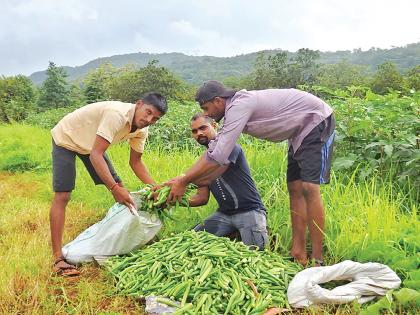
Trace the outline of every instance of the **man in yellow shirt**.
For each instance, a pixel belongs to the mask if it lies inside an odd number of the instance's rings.
[[[50,214],[50,223],[53,255],[55,259],[54,268],[55,272],[60,275],[74,276],[80,274],[75,266],[67,263],[62,255],[62,238],[64,227],[66,206],[70,199],[71,193],[75,186],[76,171],[75,166],[75,159],[76,155],[81,159],[96,185],[103,184],[108,188],[116,201],[129,207],[135,205],[128,191],[123,187],[122,183],[105,152],[111,144],[128,140],[130,145],[130,155],[129,164],[136,175],[143,183],[150,184],[155,183],[141,158],[148,133],[148,126],[156,123],[167,111],[167,103],[165,98],[157,93],[150,93],[145,95],[134,104],[115,101],[108,101],[89,104],[66,115],[51,131],[52,135],[53,187],[55,194],[52,202]]]

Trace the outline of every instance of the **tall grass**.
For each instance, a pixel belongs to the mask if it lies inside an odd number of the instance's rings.
[[[51,277],[51,264],[48,215],[51,197],[50,140],[49,132],[33,127],[13,125],[0,127],[1,148],[0,153],[0,205],[0,313],[63,314],[94,314],[137,313],[141,312],[140,302],[112,295],[113,286],[111,281],[101,270],[90,265],[83,267],[83,275],[80,280],[74,281]],[[408,196],[387,183],[377,184],[382,180],[374,176],[361,183],[355,181],[355,177],[333,172],[331,185],[322,186],[322,194],[326,211],[326,237],[325,248],[327,263],[333,263],[346,259],[387,262],[386,254],[393,250],[403,259],[417,254],[418,247],[407,249],[401,240],[406,239],[408,230],[413,235],[420,235],[420,227],[417,215],[418,207]],[[244,150],[268,212],[268,224],[270,229],[271,249],[288,256],[291,237],[289,202],[286,187],[286,149],[284,145],[258,143],[258,145],[245,145]],[[115,201],[104,187],[94,185],[83,165],[78,160],[76,187],[67,211],[64,241],[68,242],[90,225],[98,221]],[[178,175],[191,165],[202,151],[199,147],[178,152],[170,153],[157,147],[147,147],[143,157],[153,177],[159,182]],[[200,222],[217,208],[213,198],[208,205],[189,211],[185,209],[176,214],[177,223],[168,222],[159,237],[188,229]],[[113,146],[109,154],[126,187],[135,191],[143,186],[128,167],[128,144]],[[41,167],[18,169],[19,161],[25,161],[23,157]],[[16,160],[14,173],[6,173],[8,162]],[[357,313],[357,308],[343,307],[339,313]],[[398,273],[404,277],[406,269],[400,268]],[[380,248],[374,244],[382,244]]]

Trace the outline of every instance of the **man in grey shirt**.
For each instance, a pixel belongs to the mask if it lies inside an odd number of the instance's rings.
[[[289,145],[287,179],[290,199],[292,226],[292,242],[291,255],[302,264],[306,264],[307,260],[305,232],[308,225],[312,246],[311,258],[317,265],[321,265],[323,257],[322,249],[325,218],[323,204],[320,192],[320,184],[328,183],[334,137],[334,119],[331,108],[324,101],[309,93],[294,89],[270,89],[254,91],[240,90],[241,91],[229,90],[217,81],[207,81],[197,90],[196,99],[205,114],[219,122],[224,117],[223,125],[215,140],[210,143],[206,152],[184,175],[174,178],[165,184],[171,186],[168,202],[180,200],[185,192],[187,183],[197,182],[229,163],[229,157],[241,133],[246,133],[258,138],[278,142],[288,139]]]

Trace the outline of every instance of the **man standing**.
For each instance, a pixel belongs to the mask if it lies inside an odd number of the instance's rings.
[[[155,184],[141,158],[148,132],[148,126],[153,124],[167,112],[167,103],[165,98],[157,93],[148,93],[134,104],[115,101],[107,101],[90,104],[78,109],[67,115],[51,130],[52,136],[53,189],[55,193],[50,210],[50,224],[53,255],[55,259],[54,270],[57,274],[71,276],[80,274],[75,266],[66,262],[62,255],[62,238],[64,227],[66,206],[70,199],[71,193],[75,186],[76,171],[75,166],[75,159],[76,155],[81,159],[96,185],[103,184],[108,188],[116,201],[130,208],[135,205],[128,191],[123,187],[122,183],[105,152],[111,144],[129,140],[130,146],[130,155],[129,164],[138,178],[146,184]]]
[[[246,133],[258,138],[278,142],[288,139],[289,144],[287,178],[290,201],[292,228],[292,242],[291,255],[302,264],[307,264],[307,258],[305,233],[308,226],[312,245],[312,258],[318,266],[323,263],[324,210],[320,192],[320,184],[328,183],[331,163],[335,123],[331,108],[324,101],[309,93],[294,89],[271,89],[255,91],[242,90],[238,91],[226,89],[222,84],[216,81],[207,81],[197,90],[196,99],[205,114],[219,121],[224,117],[224,122],[221,130],[215,140],[210,143],[207,152],[182,176],[177,177],[166,183],[172,187],[168,198],[169,202],[179,199],[185,192],[185,188],[188,183],[197,181],[228,163],[228,158],[234,147],[237,140],[242,132]]]
[[[250,173],[250,170],[241,147],[236,143],[228,158],[229,163],[225,165],[200,184],[197,194],[190,199],[189,205],[194,207],[207,204],[209,199],[209,191],[213,194],[219,206],[216,212],[204,221],[204,223],[195,227],[196,231],[204,230],[217,236],[225,236],[237,231],[239,231],[242,241],[247,245],[256,247],[261,250],[264,248],[268,240],[266,225],[266,211],[260,197]],[[215,129],[216,125],[213,119],[200,113],[193,116],[191,120],[191,127],[192,135],[197,142],[202,145],[208,147],[210,141],[214,140],[217,134]]]

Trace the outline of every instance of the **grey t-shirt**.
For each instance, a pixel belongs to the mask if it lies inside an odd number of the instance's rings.
[[[219,164],[229,164],[228,157],[241,133],[245,133],[258,138],[276,142],[288,140],[295,153],[301,144],[302,140],[307,136],[312,129],[332,114],[332,109],[323,101],[317,97],[309,93],[294,89],[268,89],[255,91],[240,90],[231,98],[227,99],[223,124],[215,140],[210,142],[206,155],[207,159],[214,161]]]
[[[227,170],[219,177],[211,183],[209,187],[219,206],[218,211],[228,214],[233,214],[260,209],[265,211],[265,209],[260,196],[258,192],[254,181],[251,176],[249,167],[242,149],[237,143],[234,147],[229,157],[230,164]]]

